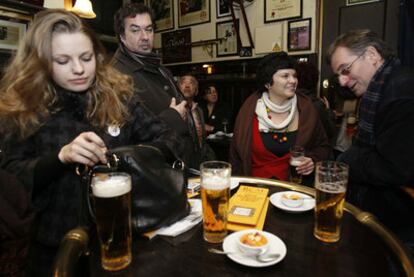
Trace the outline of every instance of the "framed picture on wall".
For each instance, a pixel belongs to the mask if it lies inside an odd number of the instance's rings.
[[[230,0],[216,0],[216,8],[217,18],[226,17],[231,15],[230,4]]]
[[[178,26],[181,27],[199,24],[206,23],[210,22],[210,0],[177,0],[178,8]]]
[[[311,49],[311,18],[305,18],[307,19],[296,20],[288,22],[288,51],[302,51]]]
[[[148,6],[153,10],[154,15],[155,27],[155,31],[158,32],[173,29],[174,27],[174,15],[173,0],[146,0],[145,3]]]
[[[236,28],[239,28],[239,21],[237,18],[235,26],[232,20],[220,22],[216,23],[216,38],[221,39],[217,44],[217,57],[222,57],[227,56],[238,55],[240,50],[240,45],[237,36]]]
[[[264,22],[266,23],[283,20],[297,18],[302,18],[302,0],[264,0]]]
[[[191,28],[187,28],[168,32],[164,32],[161,34],[162,52],[162,59],[164,64],[170,63],[185,62],[189,62],[192,60],[191,43]]]
[[[381,0],[347,0],[346,3],[347,6],[361,4],[369,3],[374,2],[378,2]]]
[[[23,37],[26,32],[27,24],[26,22],[20,22],[16,20],[11,21],[6,19],[0,19],[0,51],[4,51],[17,50],[20,40],[24,38]]]

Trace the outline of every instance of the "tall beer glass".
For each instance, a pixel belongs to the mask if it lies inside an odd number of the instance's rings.
[[[303,147],[294,145],[296,146],[291,147],[290,151],[289,172],[289,180],[294,183],[301,184],[302,182],[302,175],[297,173],[296,168],[298,166],[302,163],[303,159],[305,156],[305,151]]]
[[[101,262],[102,266],[105,270],[114,271],[122,269],[128,266],[131,261],[131,245],[132,241],[131,226],[131,176],[125,173],[115,172],[109,173],[97,173],[92,179],[92,190],[95,207],[97,229],[100,242],[101,254]]]
[[[331,161],[321,161],[316,164],[315,180],[316,198],[315,213],[314,236],[320,240],[329,243],[338,241],[340,239],[341,221],[343,213],[343,207],[345,203],[345,197],[348,180],[348,173],[349,169],[347,164]]]
[[[352,137],[354,134],[356,130],[356,124],[357,122],[356,115],[352,113],[347,116],[346,133],[348,136]]]
[[[207,242],[216,243],[222,242],[227,234],[227,216],[229,203],[231,176],[231,166],[229,163],[220,161],[209,161],[201,164],[201,193],[203,212],[203,228],[204,238]]]

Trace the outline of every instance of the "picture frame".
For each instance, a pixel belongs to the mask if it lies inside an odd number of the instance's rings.
[[[284,20],[298,18],[302,18],[302,0],[264,0],[264,22],[267,23]]]
[[[216,0],[216,17],[219,18],[231,16],[231,11],[229,5],[230,0]]]
[[[216,52],[216,56],[219,57],[238,55],[240,50],[240,44],[237,38],[237,33],[235,28],[239,29],[239,19],[237,19],[235,26],[232,20],[219,22],[216,23],[216,38],[221,40],[217,43]]]
[[[172,0],[145,0],[145,4],[151,8],[154,14],[155,30],[155,32],[159,32],[174,29],[174,1]]]
[[[302,51],[311,50],[311,42],[312,38],[311,33],[312,25],[311,18],[307,18],[298,20],[288,21],[288,52],[298,51]]]
[[[16,20],[11,21],[6,19],[0,18],[0,51],[13,51],[17,50],[20,40],[22,40],[26,32],[27,26],[27,22],[24,22]]]
[[[163,64],[166,64],[182,62],[190,62],[192,59],[191,36],[191,28],[182,29],[166,32],[161,33],[162,54],[162,58]]]
[[[178,27],[180,28],[200,24],[206,23],[210,22],[211,18],[210,13],[210,0],[178,0],[177,2],[178,8],[177,6],[178,12]]]
[[[381,0],[347,0],[346,2],[346,6],[350,6],[355,5],[364,4],[374,2],[378,2]]]

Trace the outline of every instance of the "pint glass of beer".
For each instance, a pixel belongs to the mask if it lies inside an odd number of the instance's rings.
[[[207,242],[214,243],[218,243],[222,242],[227,234],[227,216],[229,203],[231,176],[231,166],[229,163],[220,161],[209,161],[201,164],[201,193],[203,213],[203,230],[204,238]]]
[[[351,137],[353,136],[356,130],[356,122],[357,124],[356,115],[352,113],[347,116],[346,127],[346,134]]]
[[[302,182],[302,175],[297,173],[296,168],[298,166],[302,163],[302,161],[305,156],[305,151],[303,147],[294,145],[296,146],[291,147],[290,151],[289,172],[289,180],[294,183],[301,184]]]
[[[347,164],[333,161],[321,161],[316,164],[315,180],[316,198],[315,213],[314,236],[320,240],[329,243],[338,241],[340,239],[341,221],[343,213],[343,207],[345,203],[345,197],[348,179],[348,173],[349,169]]]
[[[100,242],[101,254],[101,262],[102,266],[105,270],[114,271],[122,269],[128,266],[131,261],[131,245],[132,241],[131,226],[131,176],[125,173],[113,172],[108,173],[98,173],[93,176],[92,181],[92,191],[93,195],[96,219],[97,229]]]

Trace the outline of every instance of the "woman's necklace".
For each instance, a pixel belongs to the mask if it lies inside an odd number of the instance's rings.
[[[289,125],[287,125],[284,129],[284,131],[280,132],[277,129],[269,128],[269,133],[272,133],[272,138],[276,141],[280,143],[284,143],[288,142],[287,131],[289,127]],[[270,113],[270,110],[267,106],[266,109],[267,115],[270,120],[272,119],[272,117]]]

